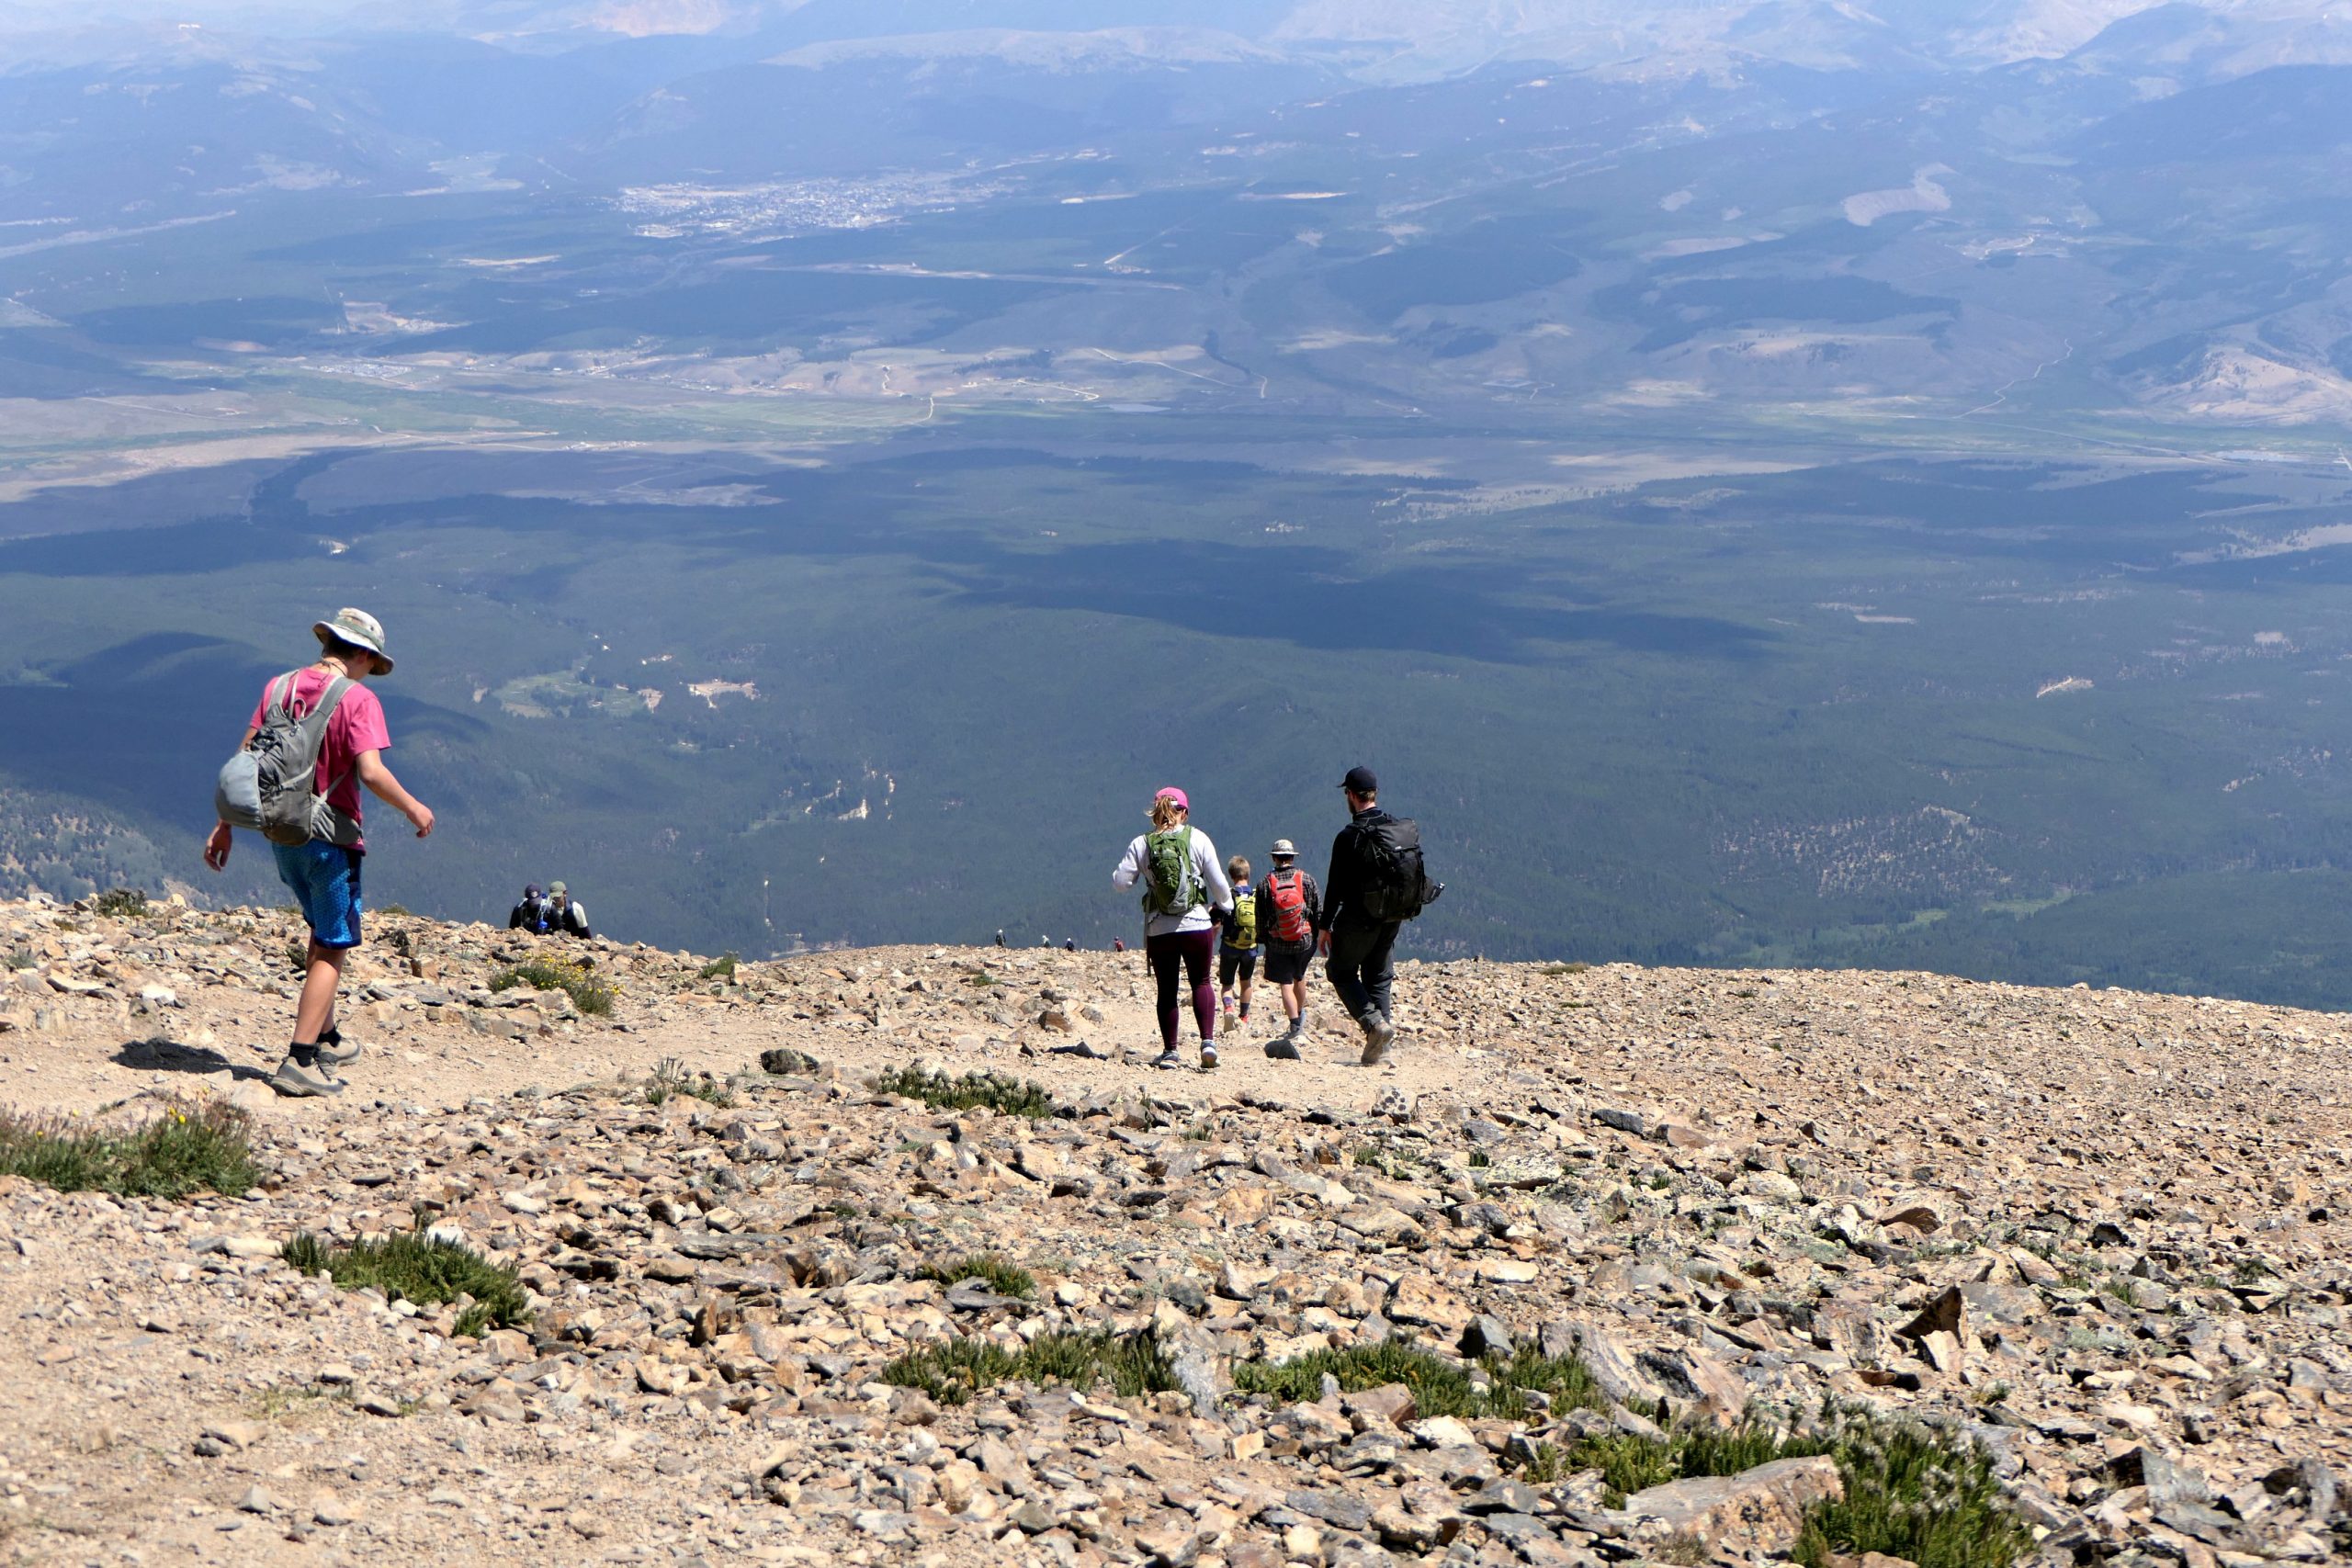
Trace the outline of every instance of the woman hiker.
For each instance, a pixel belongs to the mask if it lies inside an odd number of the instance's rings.
[[[1190,986],[1193,1009],[1201,1038],[1201,1065],[1205,1070],[1218,1065],[1215,1036],[1217,1001],[1211,974],[1218,930],[1233,908],[1234,893],[1209,837],[1189,824],[1189,801],[1183,790],[1170,786],[1158,791],[1149,808],[1150,830],[1132,840],[1112,876],[1113,886],[1123,891],[1142,885],[1147,958],[1157,980],[1157,1002],[1163,1050],[1154,1066],[1171,1068],[1180,1065],[1177,1048],[1181,1014],[1178,992],[1180,976]]]

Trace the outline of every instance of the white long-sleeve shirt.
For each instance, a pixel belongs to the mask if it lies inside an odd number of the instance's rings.
[[[1191,846],[1196,879],[1204,896],[1204,903],[1180,915],[1148,912],[1146,921],[1146,936],[1209,930],[1232,908],[1234,894],[1212,840],[1202,829],[1191,829]],[[1123,891],[1132,889],[1146,874],[1148,835],[1138,835],[1132,840],[1112,875],[1113,886]]]

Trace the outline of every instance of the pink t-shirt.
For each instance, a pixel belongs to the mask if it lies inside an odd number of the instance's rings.
[[[345,694],[329,721],[317,769],[315,788],[328,795],[329,803],[356,821],[361,819],[361,790],[356,768],[356,758],[366,751],[388,749],[391,743],[379,699],[363,683],[356,683]],[[322,670],[307,669],[297,674],[294,692],[297,714],[306,713],[334,677]],[[261,728],[275,680],[265,687],[248,725],[252,729]]]

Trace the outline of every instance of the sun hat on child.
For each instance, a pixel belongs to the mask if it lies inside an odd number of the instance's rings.
[[[394,669],[394,661],[386,650],[387,637],[381,623],[374,616],[359,609],[345,607],[338,611],[333,619],[314,622],[313,632],[322,645],[333,639],[363,649],[374,656],[378,674],[389,674]]]

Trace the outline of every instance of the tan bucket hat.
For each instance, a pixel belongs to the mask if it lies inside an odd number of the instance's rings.
[[[346,607],[338,611],[333,619],[314,623],[313,632],[323,647],[331,638],[363,649],[374,655],[377,675],[390,674],[395,664],[386,649],[386,635],[380,622],[374,616],[359,609]]]

